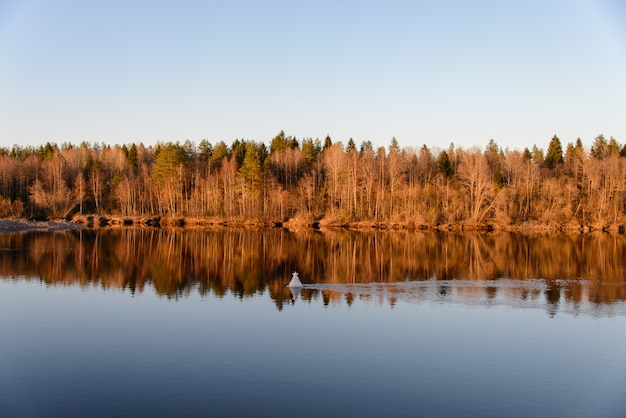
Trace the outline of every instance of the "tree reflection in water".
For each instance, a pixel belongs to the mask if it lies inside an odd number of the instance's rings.
[[[212,229],[208,230],[121,228],[47,233],[36,232],[0,235],[0,275],[5,278],[39,279],[49,284],[95,286],[141,292],[149,285],[161,296],[179,298],[194,292],[222,297],[232,295],[241,298],[250,297],[260,292],[268,292],[279,309],[295,300],[307,302],[320,299],[326,305],[345,303],[350,306],[357,300],[394,305],[397,301],[452,300],[462,303],[529,303],[540,303],[552,316],[563,302],[575,306],[582,304],[607,305],[626,300],[626,236],[600,233],[572,235],[561,234],[543,235],[415,232],[409,231],[366,232],[309,230],[294,232],[283,229]],[[286,286],[293,271],[298,271],[306,286],[295,299]]]

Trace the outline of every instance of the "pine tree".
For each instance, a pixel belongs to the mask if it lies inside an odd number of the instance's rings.
[[[356,151],[356,146],[354,141],[353,138],[349,138],[349,140],[346,148],[346,152],[351,153],[349,152]]]
[[[285,132],[281,130],[271,141],[270,144],[270,151],[272,154],[283,150],[289,147],[288,140],[287,140]]]
[[[332,146],[332,141],[329,135],[327,135],[324,141],[323,149],[326,149]]]
[[[535,145],[533,145],[531,153],[533,162],[534,163],[538,165],[543,165],[544,163],[544,159],[543,150],[539,148]]]
[[[255,197],[260,196],[262,181],[262,174],[263,176],[262,166],[258,149],[253,143],[247,143],[245,146],[245,156],[243,157],[242,164],[239,170],[245,182],[251,186],[251,189]]]
[[[210,159],[210,167],[213,169],[219,169],[221,166],[223,158],[228,156],[229,152],[228,146],[226,145],[224,141],[219,141],[215,146],[212,151]]]
[[[563,153],[561,144],[559,139],[555,134],[550,142],[544,161],[547,167],[553,169],[558,165],[563,165]]]
[[[205,162],[208,161],[212,154],[212,145],[205,139],[203,139],[198,146],[199,150],[198,156],[200,157],[201,161]]]
[[[602,134],[596,137],[593,144],[591,148],[591,154],[595,159],[602,160],[608,157],[610,153],[609,150],[608,144],[606,140]]]
[[[127,159],[128,163],[132,170],[136,173],[138,166],[138,159],[137,148],[134,142],[128,150],[127,157]]]
[[[437,162],[439,170],[446,178],[451,176],[454,172],[449,156],[446,150],[440,152],[438,157]]]
[[[399,144],[395,136],[393,136],[389,148],[389,152],[396,151],[394,152],[398,152],[400,149]]]

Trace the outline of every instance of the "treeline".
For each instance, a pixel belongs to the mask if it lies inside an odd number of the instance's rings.
[[[136,218],[153,216],[239,222],[283,222],[291,220],[309,223],[320,221],[343,223],[396,223],[408,225],[489,225],[502,227],[529,224],[552,225],[589,225],[600,228],[622,226],[626,218],[626,146],[599,134],[589,149],[584,148],[580,139],[563,147],[557,135],[550,140],[546,151],[536,146],[522,150],[501,149],[492,139],[484,149],[470,148],[430,149],[425,145],[418,149],[401,148],[394,137],[388,147],[375,148],[368,140],[357,146],[351,138],[346,145],[330,140],[297,139],[281,131],[269,144],[237,139],[230,146],[225,143],[162,143],[147,147],[143,145],[53,144],[37,147],[0,148],[0,217],[22,217],[40,219],[70,218],[77,214],[94,214]]]

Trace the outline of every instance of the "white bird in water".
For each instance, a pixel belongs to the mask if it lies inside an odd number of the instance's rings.
[[[297,272],[293,272],[291,280],[287,287],[295,288],[295,287],[299,288],[302,287],[302,284],[299,278],[299,276]]]

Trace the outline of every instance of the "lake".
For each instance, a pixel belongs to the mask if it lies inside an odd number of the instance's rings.
[[[336,416],[626,417],[626,236],[597,233],[580,235],[470,234],[400,231],[381,232],[256,230],[174,230],[121,228],[48,233],[36,232],[0,235],[0,417],[164,416],[216,416],[303,417]],[[305,284],[301,290],[285,288],[295,270]]]

